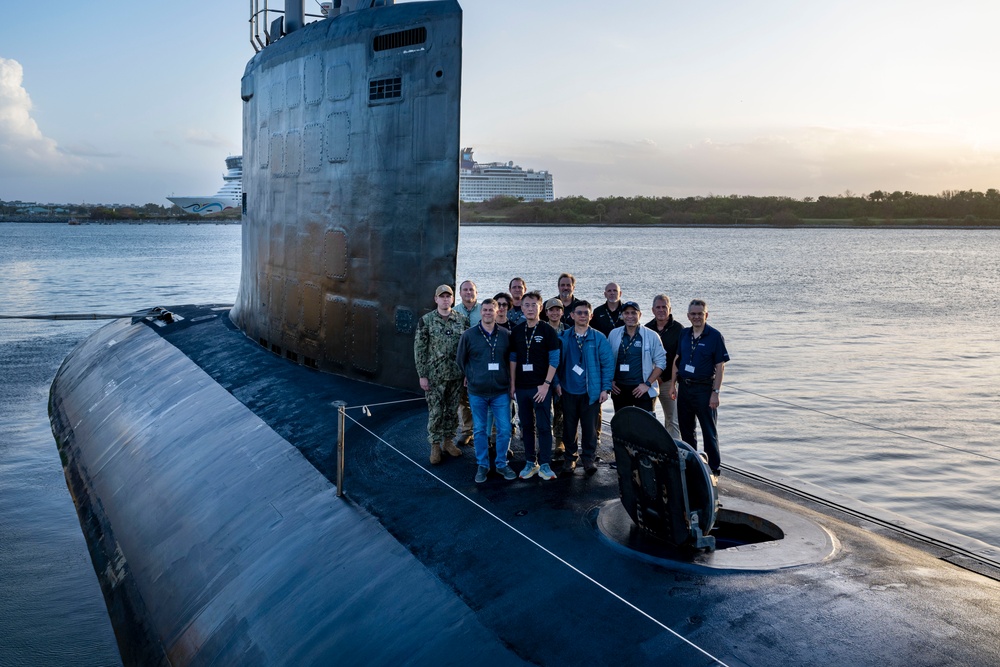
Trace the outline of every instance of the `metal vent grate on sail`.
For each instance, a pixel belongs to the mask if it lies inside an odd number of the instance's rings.
[[[375,79],[369,81],[369,101],[376,101],[397,98],[401,98],[401,77],[393,77],[395,78]]]
[[[420,27],[376,36],[373,40],[373,50],[376,52],[407,47],[425,43],[427,36],[427,29],[424,27]]]

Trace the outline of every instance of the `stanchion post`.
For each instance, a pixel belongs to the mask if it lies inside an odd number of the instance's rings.
[[[342,401],[334,401],[333,405],[337,407],[338,411],[338,431],[337,454],[337,473],[336,477],[337,497],[343,497],[343,491],[344,464],[345,452],[345,420],[346,402]]]

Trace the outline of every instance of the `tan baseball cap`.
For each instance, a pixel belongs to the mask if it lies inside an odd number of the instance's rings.
[[[544,303],[544,310],[548,311],[547,310],[553,307],[558,307],[561,309],[565,310],[564,304],[562,303],[561,299],[557,297],[553,297],[548,300]]]
[[[447,293],[454,296],[454,292],[451,286],[445,284],[441,284],[443,285],[438,286],[435,292],[435,296],[439,296],[444,293]]]

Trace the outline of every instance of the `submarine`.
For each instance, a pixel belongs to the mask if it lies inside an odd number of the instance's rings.
[[[435,285],[454,284],[457,249],[462,10],[455,0],[395,3],[390,0],[324,2],[325,16],[308,23],[301,1],[253,12],[251,40],[257,49],[242,78],[244,170],[241,277],[235,304],[171,304],[104,325],[67,356],[52,383],[49,408],[53,434],[125,665],[469,665],[1000,665],[1000,554],[987,544],[907,519],[729,457],[718,480],[648,414],[633,408],[616,415],[597,449],[602,461],[595,476],[559,472],[557,480],[473,483],[474,463],[469,455],[427,466],[426,405],[418,391],[412,349],[416,319],[430,308]],[[513,466],[524,464],[515,438]]]

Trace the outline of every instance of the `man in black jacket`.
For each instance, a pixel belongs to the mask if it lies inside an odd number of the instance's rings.
[[[509,354],[510,344],[508,331],[496,325],[496,302],[492,299],[485,299],[481,305],[481,321],[465,331],[460,338],[456,358],[456,362],[464,374],[473,420],[473,438],[478,467],[475,482],[481,483],[486,481],[490,466],[487,430],[487,415],[491,410],[497,430],[497,443],[509,443],[511,439]],[[516,479],[516,473],[509,467],[507,459],[508,446],[497,446],[496,461],[496,472],[508,480]]]
[[[621,289],[617,283],[612,282],[607,285],[604,292],[606,299],[605,303],[595,308],[593,314],[590,326],[599,331],[607,337],[613,329],[625,325],[622,318],[623,310],[623,305],[621,301]]]
[[[658,333],[666,353],[666,369],[659,379],[660,388],[658,399],[664,414],[664,425],[669,434],[676,440],[680,440],[675,399],[671,399],[664,387],[669,381],[677,351],[678,338],[685,327],[672,317],[670,298],[664,294],[659,294],[654,297],[652,307],[654,319],[646,323],[646,327]]]

